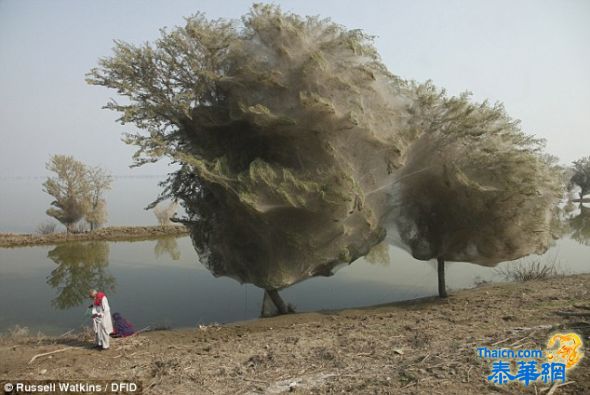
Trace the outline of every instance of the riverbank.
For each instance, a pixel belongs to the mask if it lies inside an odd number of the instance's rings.
[[[551,333],[576,331],[590,345],[590,311],[582,307],[590,305],[590,273],[522,283],[487,284],[478,288],[451,293],[449,299],[428,298],[414,301],[356,309],[303,313],[218,326],[214,325],[198,328],[145,332],[129,338],[113,340],[110,350],[102,352],[90,349],[91,334],[69,334],[56,338],[23,336],[18,334],[0,337],[0,379],[87,380],[112,379],[142,382],[145,393],[245,394],[293,392],[298,393],[415,393],[420,394],[549,393],[550,385],[539,382],[526,387],[515,383],[495,387],[486,380],[492,363],[477,357],[477,347],[525,349],[544,349]],[[568,371],[567,385],[553,388],[555,394],[573,394],[590,393],[590,354],[586,345],[586,356],[577,368]],[[34,355],[64,350],[39,357],[30,363]],[[563,316],[570,310],[577,314]]]
[[[6,233],[0,233],[0,247],[18,247],[53,244],[74,241],[136,241],[156,239],[165,236],[179,236],[188,234],[188,229],[181,225],[172,225],[168,226],[135,226],[109,227],[101,228],[91,232],[75,233],[28,234]]]

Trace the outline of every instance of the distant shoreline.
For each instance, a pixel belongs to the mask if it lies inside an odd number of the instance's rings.
[[[77,233],[28,234],[10,233],[0,233],[0,248],[20,247],[42,245],[48,245],[74,241],[136,241],[156,239],[165,236],[178,236],[187,235],[189,232],[187,228],[181,225],[171,225],[167,226],[131,226],[109,227],[101,228],[91,232]]]

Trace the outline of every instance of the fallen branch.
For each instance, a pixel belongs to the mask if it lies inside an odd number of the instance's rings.
[[[464,364],[463,363],[450,361],[451,362],[445,362],[429,366],[424,369],[429,370],[435,368],[443,367],[460,366],[464,366]]]
[[[71,329],[65,332],[59,336],[60,338],[65,336],[71,333],[76,329],[74,328],[75,329]]]
[[[50,352],[38,354],[32,357],[28,364],[30,364],[40,357],[49,355],[69,350],[75,348],[73,347],[62,348],[64,349],[55,350]]]
[[[533,327],[519,327],[511,328],[511,331],[528,331],[533,330],[552,329],[553,327],[553,325],[547,324],[543,324],[545,325],[540,325]]]
[[[513,347],[521,343],[525,340],[530,338],[531,335],[530,335],[528,336],[527,336],[509,345],[508,347]]]
[[[590,317],[590,312],[587,313],[583,312],[563,311],[555,311],[554,314],[567,317],[571,316]]]
[[[584,321],[579,321],[581,322],[569,323],[568,323],[567,327],[573,329],[577,329],[590,327],[590,322]]]
[[[126,356],[128,358],[132,357],[138,355],[136,356],[142,355],[149,354],[149,352],[136,352]]]
[[[562,384],[559,384],[555,383],[549,390],[548,394],[546,395],[553,395],[557,389],[557,388],[568,385],[576,382],[574,381],[570,381]]]
[[[492,344],[491,345],[491,346],[495,346],[499,345],[503,343],[505,343],[510,340],[512,339],[510,338],[506,338],[508,339],[501,340],[496,342]]]
[[[403,390],[404,389],[408,388],[412,386],[417,386],[419,380],[415,380],[408,384],[403,387],[399,388]]]
[[[147,389],[150,389],[155,386],[160,384],[162,381],[162,377],[155,377],[148,386]]]

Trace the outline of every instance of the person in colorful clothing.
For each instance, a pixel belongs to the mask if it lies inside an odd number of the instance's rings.
[[[110,334],[113,332],[113,327],[110,310],[109,302],[104,292],[92,289],[88,292],[93,301],[92,306],[88,306],[92,309],[93,329],[96,335],[96,348],[103,350],[109,349]]]
[[[133,335],[135,332],[134,326],[119,313],[114,313],[113,316],[114,331],[111,337],[125,337]]]

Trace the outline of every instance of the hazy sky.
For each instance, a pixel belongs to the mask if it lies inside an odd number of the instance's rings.
[[[548,140],[547,149],[566,163],[590,153],[590,0],[527,1],[342,1],[277,1],[284,9],[301,14],[328,17],[350,28],[360,28],[376,36],[376,45],[389,69],[400,77],[422,81],[430,79],[453,94],[469,89],[477,100],[486,98],[503,101],[510,115],[522,120],[524,129]],[[133,148],[120,142],[121,135],[126,129],[114,122],[116,115],[100,108],[114,93],[104,88],[89,86],[84,81],[84,75],[101,56],[109,55],[114,38],[137,43],[157,39],[159,27],[181,25],[184,17],[201,10],[213,18],[237,18],[247,11],[250,3],[246,1],[153,1],[0,0],[0,177],[45,175],[44,164],[53,153],[71,154],[87,163],[108,168],[116,175],[145,174],[161,174],[167,171],[165,163],[137,169],[128,169]]]

